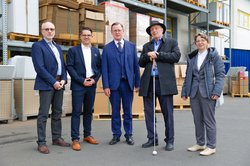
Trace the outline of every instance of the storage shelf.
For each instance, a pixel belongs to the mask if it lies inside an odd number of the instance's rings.
[[[230,27],[222,25],[223,24],[218,24],[214,22],[209,21],[208,24],[207,22],[195,23],[191,25],[197,27],[201,29],[205,29],[206,31],[207,27],[207,23],[208,25],[209,23],[209,30],[224,29],[228,29],[229,31]]]
[[[26,50],[29,51],[31,50],[32,44],[35,42],[28,42],[18,41],[12,40],[8,40],[7,45],[8,43],[8,48],[9,50],[22,51]],[[66,46],[60,45],[63,51],[66,52],[67,52],[70,47],[73,47],[71,46]]]
[[[145,3],[135,0],[113,0],[115,1],[124,3],[126,7],[133,11],[140,13],[144,13],[142,14],[148,13],[152,13],[152,12],[160,14],[164,14],[166,13],[166,9],[165,8],[161,8],[150,4]]]
[[[175,10],[180,11],[183,13],[190,14],[190,13],[199,12],[203,12],[208,13],[209,11],[208,9],[197,6],[193,4],[187,2],[183,0],[167,0],[167,7]]]

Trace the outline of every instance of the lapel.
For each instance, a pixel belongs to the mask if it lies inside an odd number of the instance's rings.
[[[85,65],[85,63],[82,49],[81,44],[77,47],[78,54],[76,54],[80,56],[79,57],[84,67]]]
[[[124,40],[124,46],[123,45],[124,55],[125,57],[124,57],[124,64],[126,64],[127,58],[128,58],[128,55],[127,54],[129,53],[127,52],[129,50],[129,48],[128,49],[129,46],[126,41]],[[127,50],[127,51],[126,50]]]
[[[44,45],[51,54],[54,59],[56,60],[56,58],[53,51],[52,50],[46,41],[43,39],[43,43]]]
[[[95,52],[93,47],[91,47],[91,65],[92,69],[93,69],[95,65],[94,66],[95,62],[95,56],[97,56]]]
[[[149,51],[154,51],[154,43],[152,39],[148,47]]]
[[[198,60],[198,56],[195,56],[193,59],[192,64],[190,64],[194,67],[192,67],[192,71],[197,71],[198,72],[197,62]]]
[[[112,47],[113,45],[112,50],[113,50],[112,53],[113,51],[113,56],[115,56],[115,59],[119,62],[117,63],[121,64],[121,60],[119,55],[115,53],[118,52],[118,49],[113,39],[113,42]],[[125,44],[124,43],[124,45],[125,45]]]

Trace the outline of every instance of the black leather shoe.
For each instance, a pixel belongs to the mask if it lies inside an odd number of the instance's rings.
[[[120,138],[114,136],[110,142],[108,143],[111,145],[117,144],[118,141],[119,143],[120,139]]]
[[[146,143],[142,144],[142,148],[147,148],[153,146],[154,146],[154,139],[148,139],[148,141]],[[155,142],[155,146],[158,146],[158,139],[156,139]]]
[[[171,151],[174,150],[174,146],[173,143],[167,143],[165,147],[166,152],[167,151]]]
[[[132,136],[128,137],[126,139],[127,144],[130,145],[134,145],[134,141]]]

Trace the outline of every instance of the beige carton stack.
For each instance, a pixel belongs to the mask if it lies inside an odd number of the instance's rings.
[[[249,89],[248,82],[249,84],[248,79],[248,72],[246,71],[239,71],[237,76],[232,76],[230,77],[231,85],[231,91],[230,91],[232,96],[234,97],[236,95],[248,95],[249,93],[248,87]]]
[[[138,51],[142,51],[143,45],[148,42],[150,38],[148,34],[147,34],[145,29],[149,26],[150,22],[150,16],[145,15],[143,14],[132,12],[130,11],[129,17],[130,16],[129,22],[130,20],[129,35],[130,41],[134,42],[136,44],[136,48]]]
[[[181,64],[179,65],[175,65],[175,71],[177,83],[178,95],[175,95],[174,98],[174,106],[178,106],[178,108],[183,109],[184,106],[190,106],[190,103],[189,98],[185,101],[181,99],[181,92],[182,88],[186,75],[186,71],[187,65],[185,64]]]
[[[106,2],[102,2],[101,5],[103,5],[105,8],[105,18],[106,22],[105,31],[105,44],[108,43],[113,40],[113,38],[111,34],[111,25],[115,22],[119,22],[124,25],[125,33],[124,39],[129,40],[129,9],[125,7],[126,6],[122,3],[112,1],[108,1]]]
[[[79,5],[77,1],[69,0],[40,0],[39,3],[39,20],[40,24],[45,21],[50,21],[54,23],[56,28],[56,33],[55,37],[61,39],[78,40],[79,28],[79,14],[77,10],[79,6]]]
[[[79,6],[80,20],[79,25],[80,29],[83,27],[88,27],[92,29],[93,31],[93,35],[92,44],[104,44],[104,39],[105,25],[105,21],[104,6],[99,5],[99,6],[94,5],[86,3],[81,3]]]
[[[3,121],[12,122],[15,116],[14,109],[13,105],[14,107],[13,88],[13,78],[14,74],[15,66],[11,65],[0,65],[0,72],[1,70],[0,77],[0,121]]]

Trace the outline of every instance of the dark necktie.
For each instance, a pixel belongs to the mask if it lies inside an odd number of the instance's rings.
[[[118,44],[118,49],[121,53],[122,52],[122,48],[120,40],[117,44]]]

